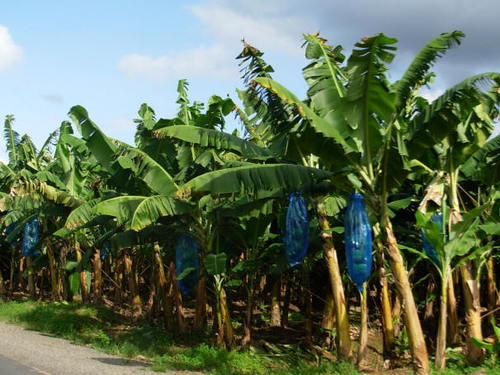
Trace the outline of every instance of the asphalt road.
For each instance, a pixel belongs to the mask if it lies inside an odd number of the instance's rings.
[[[159,374],[148,369],[148,364],[140,361],[126,360],[99,352],[84,346],[74,345],[68,341],[0,322],[0,375],[127,375],[132,375],[136,374],[147,375]],[[168,372],[169,375],[178,374],[195,374],[186,372]]]
[[[0,355],[0,375],[40,375],[41,373],[35,370],[21,364],[17,362],[4,357]]]

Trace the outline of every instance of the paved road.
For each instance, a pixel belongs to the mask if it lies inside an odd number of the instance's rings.
[[[40,375],[40,372],[37,371],[28,367],[24,366],[17,362],[11,360],[0,355],[0,375]]]
[[[24,329],[24,328],[11,325],[0,322],[0,375],[121,375],[132,375],[136,374],[147,375],[159,374],[148,369],[147,364],[137,361],[128,361],[114,356],[108,355],[86,347],[72,344],[68,341]],[[177,374],[189,374],[185,372],[169,372],[170,375]]]

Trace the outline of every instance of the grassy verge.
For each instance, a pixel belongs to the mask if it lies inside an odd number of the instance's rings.
[[[98,350],[127,358],[142,358],[152,362],[153,370],[162,371],[169,369],[201,371],[210,374],[260,375],[273,374],[357,374],[356,370],[352,365],[345,363],[322,362],[318,367],[306,361],[301,354],[293,351],[272,357],[252,351],[239,351],[229,352],[213,347],[208,342],[200,344],[200,336],[192,337],[188,335],[174,338],[157,327],[142,323],[132,325],[122,317],[115,314],[108,308],[72,303],[49,303],[29,301],[23,302],[12,301],[0,304],[0,320],[23,326],[30,329],[47,333],[92,347]]]

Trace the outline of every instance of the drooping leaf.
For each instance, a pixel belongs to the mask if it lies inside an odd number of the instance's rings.
[[[177,190],[177,186],[172,177],[161,165],[147,154],[139,149],[128,147],[123,151],[121,156],[117,160],[119,164],[122,168],[131,170],[135,176],[145,182],[151,189],[153,191],[159,194],[169,195]]]
[[[282,164],[260,165],[256,164],[252,165],[225,169],[206,173],[191,180],[182,187],[183,190],[204,191],[208,191],[221,194],[226,193],[251,192],[257,192],[261,190],[272,190],[280,188],[294,190],[298,190],[310,188],[316,183],[333,175],[329,172],[314,168],[288,164]]]
[[[144,199],[138,204],[131,218],[130,228],[134,230],[140,230],[152,224],[161,217],[170,216],[176,216],[185,214],[191,212],[194,208],[192,205],[177,199],[166,196],[152,196]]]
[[[102,201],[95,206],[96,212],[105,215],[116,217],[118,225],[122,225],[126,223],[130,222],[136,210],[140,203],[144,201],[148,197],[142,196],[121,196]]]
[[[109,169],[114,158],[116,147],[104,134],[96,124],[90,120],[88,113],[82,106],[75,106],[70,109],[68,114],[75,124],[82,136],[82,137],[86,142],[89,149],[96,158],[105,168]]]
[[[392,85],[392,89],[396,92],[396,98],[398,107],[404,104],[408,98],[410,93],[423,79],[436,60],[438,58],[444,55],[447,50],[460,44],[462,39],[465,35],[460,31],[454,31],[450,33],[443,33],[425,45],[413,60],[403,75],[401,79],[396,82]]]
[[[156,130],[155,133],[158,137],[169,137],[182,140],[186,142],[200,145],[203,147],[211,147],[220,150],[228,150],[236,152],[246,158],[256,160],[266,160],[273,157],[273,154],[266,149],[260,147],[251,142],[247,141],[235,136],[216,130],[192,126],[187,127],[180,125],[178,126],[171,126]]]

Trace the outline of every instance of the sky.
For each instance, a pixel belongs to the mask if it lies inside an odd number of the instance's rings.
[[[67,112],[74,105],[82,105],[107,135],[133,144],[135,126],[133,122],[141,103],[148,103],[159,117],[172,118],[176,113],[177,80],[188,79],[190,99],[205,102],[212,94],[237,99],[235,88],[242,88],[238,63],[234,58],[242,51],[242,38],[265,53],[264,57],[275,69],[274,78],[300,97],[305,97],[306,87],[300,70],[307,64],[302,47],[303,34],[317,31],[333,45],[341,44],[349,55],[354,44],[363,37],[380,33],[399,39],[396,58],[390,67],[390,80],[397,80],[423,45],[443,32],[462,30],[467,36],[459,47],[451,51],[433,67],[438,77],[425,95],[432,100],[448,87],[471,75],[488,71],[500,71],[500,39],[500,0],[386,0],[382,1],[364,0],[343,1],[333,0],[298,1],[294,0],[133,0],[81,1],[77,0],[13,1],[0,0],[0,116],[2,123],[8,113],[16,117],[14,127],[21,134],[29,133],[37,146],[41,146],[48,134],[68,119]],[[6,160],[5,143],[0,139],[0,160]],[[230,121],[229,128],[239,126],[236,121]]]

